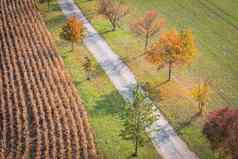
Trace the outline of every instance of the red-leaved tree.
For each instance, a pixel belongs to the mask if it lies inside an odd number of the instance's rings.
[[[110,0],[99,0],[98,7],[98,12],[103,15],[108,19],[112,26],[112,31],[115,31],[117,27],[118,25],[119,27],[119,21],[120,21],[122,17],[126,16],[128,12],[128,8],[127,6],[122,4],[118,1]]]
[[[154,36],[160,32],[161,30],[165,25],[165,19],[161,17],[162,18],[158,18],[158,13],[156,11],[152,10],[149,11],[148,10],[144,16],[144,17],[138,19],[130,25],[131,30],[137,34],[143,36],[145,39],[145,48],[146,50],[149,43],[150,38]]]
[[[212,149],[218,152],[223,157],[229,156],[233,159],[237,159],[238,155],[238,110],[233,109],[229,108],[224,108],[210,113],[206,122],[204,126],[203,132],[206,136],[210,142]]]

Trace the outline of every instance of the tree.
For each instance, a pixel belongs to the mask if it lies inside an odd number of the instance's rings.
[[[191,94],[194,100],[198,103],[199,113],[202,114],[205,112],[206,112],[207,102],[208,104],[209,90],[209,86],[208,81],[203,81],[205,82],[201,82],[192,89]]]
[[[128,7],[124,5],[117,1],[109,0],[99,0],[99,8],[98,11],[100,12],[98,13],[103,15],[108,19],[112,26],[112,31],[115,31],[117,27],[118,25],[119,27],[119,21],[120,21],[122,17],[126,16],[128,12]]]
[[[84,62],[83,67],[86,73],[87,79],[88,80],[90,80],[90,76],[92,69],[92,64],[89,58],[87,57],[85,57],[85,64]]]
[[[74,16],[70,17],[69,17],[66,23],[63,27],[61,34],[61,37],[66,40],[70,41],[72,45],[72,50],[74,50],[74,43],[75,43],[81,40],[85,37],[85,29],[82,21],[79,20]]]
[[[229,147],[228,153],[229,151],[230,155],[231,153],[232,159],[238,159],[238,111],[236,111],[236,114],[233,119],[234,119],[236,120],[232,123],[234,124],[231,124],[228,126],[229,134],[228,133],[229,138],[228,138],[226,143],[227,147]]]
[[[142,36],[145,37],[145,45],[144,47],[146,50],[149,42],[149,39],[161,31],[161,30],[165,25],[165,19],[163,18],[159,18],[158,20],[158,15],[156,11],[152,10],[151,10],[147,12],[144,17],[140,18],[134,22],[130,25],[131,30],[137,34]]]
[[[133,155],[134,157],[138,156],[138,150],[139,146],[143,146],[148,140],[149,139],[145,130],[147,128],[151,126],[154,121],[155,123],[157,117],[154,112],[155,111],[153,106],[151,102],[149,102],[145,95],[142,91],[139,85],[134,89],[133,94],[134,98],[133,102],[128,104],[122,114],[123,125],[124,127],[121,131],[120,135],[123,139],[132,141],[134,145],[134,151]]]
[[[169,69],[168,81],[172,80],[171,79],[172,73],[172,67],[180,65],[191,64],[192,60],[193,60],[197,53],[197,49],[193,36],[192,31],[188,30],[183,30],[179,32],[178,33],[175,29],[173,30],[165,33],[161,35],[159,42],[155,43],[147,52],[148,53],[147,58],[150,62],[158,65],[159,69],[167,66]]]
[[[231,156],[232,159],[237,159],[238,155],[238,110],[233,109],[226,107],[228,108],[223,108],[210,113],[209,112],[208,118],[205,124],[203,129],[203,133],[205,134],[209,141],[213,150],[219,152],[221,157],[225,159],[225,156]]]

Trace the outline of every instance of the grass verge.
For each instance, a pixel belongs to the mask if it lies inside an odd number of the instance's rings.
[[[212,159],[217,158],[211,150],[208,142],[202,133],[204,119],[200,117],[196,117],[197,105],[191,97],[189,93],[190,89],[200,79],[209,79],[211,82],[211,87],[208,111],[211,111],[226,106],[237,108],[238,104],[238,65],[237,61],[238,43],[238,20],[237,22],[238,14],[235,10],[238,6],[234,0],[229,1],[203,0],[134,0],[123,0],[123,2],[129,6],[130,11],[128,16],[122,20],[120,28],[114,32],[110,32],[111,26],[105,18],[97,14],[96,0],[86,1],[88,0],[74,0],[78,5],[97,30],[105,39],[112,48],[128,65],[139,81],[148,82],[151,88],[151,92],[154,100],[160,103],[160,107],[163,112],[182,138],[185,140],[192,150],[198,154],[201,159]],[[188,27],[192,29],[196,38],[200,52],[198,57],[191,66],[184,68],[184,67],[173,70],[173,81],[160,86],[159,85],[167,79],[167,69],[157,71],[155,66],[148,63],[141,54],[143,54],[143,40],[135,36],[128,28],[128,24],[133,21],[135,17],[142,16],[148,9],[156,9],[161,15],[167,19],[167,29],[171,29],[175,27],[179,29]],[[157,35],[152,41],[159,40]]]
[[[122,127],[122,123],[119,118],[119,114],[122,109],[121,108],[125,104],[122,98],[112,84],[95,60],[88,51],[82,44],[78,44],[75,48],[74,52],[72,52],[69,43],[59,38],[59,34],[61,29],[65,22],[65,18],[58,5],[56,0],[54,0],[51,4],[50,12],[47,12],[47,4],[41,4],[40,9],[43,15],[48,28],[52,35],[56,44],[58,51],[63,59],[64,61],[66,70],[70,73],[78,90],[79,94],[84,102],[88,113],[90,118],[90,122],[93,129],[95,133],[98,152],[103,155],[105,159],[124,159],[128,158],[132,154],[133,146],[131,142],[123,140],[118,136]],[[138,159],[146,159],[144,158],[154,159],[158,158],[158,155],[151,143],[149,143],[142,147],[139,151],[139,155]],[[84,59],[85,56],[89,57],[93,64],[93,79],[89,81],[86,79],[86,75],[83,69]]]

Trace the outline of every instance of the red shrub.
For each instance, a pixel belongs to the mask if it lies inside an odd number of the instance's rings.
[[[210,142],[213,150],[217,150],[221,153],[231,155],[233,159],[237,159],[238,153],[238,110],[236,110],[228,108],[224,108],[213,112],[208,115],[208,118],[204,126],[203,132],[206,136]]]

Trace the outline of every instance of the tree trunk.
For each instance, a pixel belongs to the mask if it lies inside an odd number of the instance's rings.
[[[88,69],[86,75],[87,73],[87,79],[88,81],[91,80],[90,75],[90,71]]]
[[[144,49],[146,50],[148,46],[149,41],[149,37],[147,33],[145,39],[145,44]]]
[[[71,45],[71,50],[74,51],[74,42],[72,42]]]
[[[170,61],[169,66],[169,70],[168,81],[170,81],[172,77],[172,63]]]
[[[200,111],[201,115],[203,115],[204,116],[206,112],[206,104],[203,102],[201,102],[200,105]]]
[[[198,102],[199,114],[202,114],[202,106],[201,102]]]
[[[116,24],[114,23],[112,23],[112,31],[116,31]]]
[[[135,147],[134,147],[135,149],[134,149],[134,154],[133,154],[133,157],[137,157],[138,156],[138,132],[139,132],[139,121],[138,120],[140,120],[138,119],[138,116],[136,117],[136,136],[135,136]],[[138,114],[137,114],[138,115]]]
[[[136,157],[138,156],[138,139],[136,135],[136,137],[135,148],[133,156]]]

